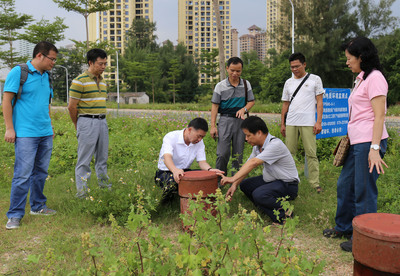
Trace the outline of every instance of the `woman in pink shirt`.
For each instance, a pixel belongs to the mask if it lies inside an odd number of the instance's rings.
[[[382,159],[386,151],[388,134],[385,126],[386,100],[388,85],[382,73],[382,67],[379,60],[377,49],[369,39],[364,37],[358,37],[343,46],[347,60],[346,64],[352,72],[358,74],[353,90],[349,98],[349,113],[348,134],[350,141],[350,149],[337,183],[337,210],[335,220],[336,226],[332,229],[324,229],[323,236],[334,238],[347,237],[351,239],[340,244],[341,248],[345,251],[352,252],[352,221],[355,216],[367,213],[376,213],[378,192],[376,182],[380,173],[384,173],[384,167],[388,167]]]

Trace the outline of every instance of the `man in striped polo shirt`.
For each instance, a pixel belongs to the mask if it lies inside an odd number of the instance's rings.
[[[232,158],[233,156],[232,166],[235,171],[238,171],[242,161],[245,137],[241,129],[241,122],[245,119],[245,115],[254,105],[254,97],[250,83],[240,78],[243,67],[243,61],[237,57],[232,57],[227,62],[227,68],[228,78],[218,83],[215,88],[212,98],[211,121],[211,128],[210,133],[212,138],[218,138],[217,153],[216,168],[227,173],[227,167],[230,157],[231,145],[232,143]],[[220,113],[220,117],[217,129],[216,125],[217,113]],[[246,95],[246,87],[247,89],[247,98]]]
[[[78,146],[78,157],[75,172],[77,191],[76,197],[85,197],[87,190],[87,183],[91,174],[90,165],[93,155],[95,159],[95,168],[100,187],[112,188],[107,173],[108,145],[109,140],[108,135],[108,128],[106,118],[106,105],[107,89],[106,84],[101,76],[104,71],[107,64],[107,55],[105,51],[101,49],[90,49],[87,53],[88,70],[77,77],[73,80],[70,89],[70,99],[68,108],[71,119],[75,126],[77,132]]]

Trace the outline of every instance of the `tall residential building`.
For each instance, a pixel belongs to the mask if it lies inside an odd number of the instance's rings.
[[[126,45],[128,41],[127,34],[131,26],[133,20],[137,18],[146,18],[153,22],[153,0],[115,0],[113,9],[106,11],[95,13],[89,15],[89,40],[94,41],[98,40],[103,41],[109,41],[123,54]],[[111,72],[105,72],[104,75],[105,79],[109,81],[115,82],[115,70],[113,70],[113,66],[111,66]],[[109,65],[114,65],[111,61],[114,57],[108,57]]]
[[[254,50],[257,52],[258,58],[260,61],[264,61],[266,56],[266,33],[261,31],[261,28],[257,27],[256,25],[252,25],[252,26],[248,28],[249,32],[249,34],[247,34],[240,36],[240,53],[247,52]]]
[[[277,41],[283,39],[283,33],[288,34],[291,38],[291,32],[292,20],[291,16],[286,15],[282,8],[284,8],[283,1],[279,0],[266,0],[266,33],[267,31],[266,47],[267,51],[270,49],[275,48],[279,54],[282,50],[282,45]],[[301,3],[303,7],[311,8],[311,2],[308,0],[303,0]],[[284,26],[284,31],[280,30],[278,35],[278,26]],[[292,0],[296,10],[296,2],[301,2],[298,0]],[[307,10],[297,10],[297,12],[307,13]],[[296,39],[305,40],[304,36]],[[284,2],[290,6],[290,1]]]
[[[33,52],[34,48],[36,45],[25,40],[19,40],[18,43],[18,52],[20,56],[26,56],[30,58],[31,60]]]
[[[239,33],[236,28],[235,30],[234,28],[232,29],[231,30],[231,53],[232,57],[237,57],[239,53],[238,50],[238,35]]]
[[[214,48],[218,49],[217,29],[212,0],[178,0],[178,42],[183,43],[187,47],[188,53],[193,55],[196,59],[200,57],[201,52],[203,49],[209,51]],[[230,6],[231,1],[219,0],[218,3],[223,35],[224,55],[225,59],[229,59],[231,56],[231,34],[230,25],[231,21]],[[203,74],[201,74],[199,79],[200,83],[205,83],[208,77]]]
[[[267,31],[266,37],[267,35],[266,42],[266,47],[267,51],[270,49],[275,48],[279,53],[280,49],[278,43],[278,41],[276,37],[278,25],[282,22],[281,13],[281,1],[279,0],[266,0],[266,33]]]

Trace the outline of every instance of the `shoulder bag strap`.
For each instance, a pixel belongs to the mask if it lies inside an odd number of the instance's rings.
[[[242,78],[245,90],[245,105],[247,104],[248,100],[248,91],[247,82],[244,78],[243,80]],[[247,117],[249,117],[249,110],[247,113]]]
[[[308,78],[310,75],[310,73],[308,73],[303,80],[299,85],[293,94],[291,98],[290,103],[292,102],[295,97],[302,86]]]

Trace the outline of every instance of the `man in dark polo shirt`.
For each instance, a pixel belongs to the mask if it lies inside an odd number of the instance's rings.
[[[241,164],[244,146],[244,135],[240,128],[240,126],[246,114],[254,105],[254,97],[250,83],[240,78],[243,66],[243,61],[237,57],[233,57],[228,60],[226,69],[228,73],[228,78],[218,83],[215,88],[212,98],[211,121],[211,126],[210,133],[212,138],[218,138],[217,153],[216,168],[227,173],[227,167],[230,157],[232,144],[232,158],[233,156],[232,166],[235,171],[238,171]],[[217,113],[220,113],[218,128],[216,125]],[[247,89],[247,98],[246,95],[246,87]]]

